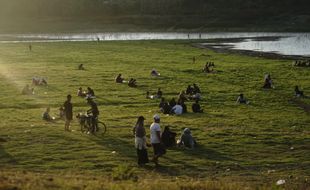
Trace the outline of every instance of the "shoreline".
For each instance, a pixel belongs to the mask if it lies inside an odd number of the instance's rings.
[[[194,43],[191,44],[193,47],[201,49],[209,49],[218,53],[225,53],[243,55],[253,57],[258,57],[270,59],[274,59],[293,60],[305,60],[310,59],[310,56],[292,55],[283,55],[278,53],[270,52],[263,52],[252,50],[247,50],[233,49],[233,46],[225,45],[221,43],[228,42],[236,42],[241,41],[245,38],[232,38],[230,39],[213,39],[207,40],[203,43],[209,43],[211,44]],[[274,37],[267,37],[271,39],[275,40],[280,37],[276,36]],[[219,48],[217,47],[222,46]]]

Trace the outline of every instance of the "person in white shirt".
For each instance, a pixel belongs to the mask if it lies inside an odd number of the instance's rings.
[[[180,105],[179,104],[175,105],[172,109],[172,114],[179,115],[181,115],[183,112],[183,107]]]
[[[154,162],[157,167],[158,165],[158,158],[164,154],[165,154],[166,150],[164,148],[161,143],[161,129],[159,124],[160,122],[160,116],[156,114],[156,115],[153,116],[154,121],[151,125],[150,128],[150,141],[153,147],[154,152],[153,161]]]

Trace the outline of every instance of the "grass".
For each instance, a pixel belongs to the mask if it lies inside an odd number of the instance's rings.
[[[156,189],[158,183],[165,182],[168,189],[203,189],[199,186],[211,189],[278,189],[274,185],[278,179],[286,179],[285,189],[309,189],[310,165],[310,151],[309,114],[292,102],[294,86],[299,84],[306,94],[310,95],[309,69],[292,67],[289,60],[275,60],[231,54],[216,53],[210,50],[193,48],[188,41],[123,41],[121,42],[80,42],[34,43],[32,52],[28,52],[28,44],[23,43],[11,44],[0,44],[0,138],[0,184],[4,184],[3,188],[40,189],[44,188],[55,189],[100,189],[104,186],[108,189]],[[156,92],[158,87],[162,88],[165,98],[177,97],[178,93],[192,83],[198,84],[202,91],[203,99],[202,103],[205,113],[201,114],[190,113],[180,116],[161,115],[161,127],[169,125],[179,136],[184,127],[190,127],[200,146],[193,150],[172,148],[160,161],[162,167],[156,168],[151,164],[145,168],[137,167],[132,128],[138,116],[143,115],[146,119],[147,134],[154,114],[159,112],[158,107],[159,100],[144,99],[146,91]],[[76,119],[72,124],[73,133],[64,132],[64,122],[60,120],[55,123],[45,123],[40,117],[47,106],[51,107],[51,115],[58,115],[58,109],[64,102],[67,94],[73,94],[74,114],[88,109],[86,100],[74,96],[81,85],[84,89],[90,85],[95,91],[100,112],[100,119],[108,125],[108,131],[104,137],[99,137],[81,134]],[[33,76],[47,77],[49,87],[35,87],[36,94],[32,96],[21,95],[21,90],[26,84],[30,84]],[[135,89],[123,84],[114,84],[114,77],[121,72],[126,79],[133,77],[137,79],[139,87]],[[217,73],[208,75],[200,72],[206,60],[215,61]],[[272,90],[262,90],[264,73],[271,73],[276,88]],[[236,105],[235,100],[241,91],[251,101],[251,105]],[[159,78],[150,77],[151,68],[156,68],[163,76]],[[118,182],[113,184],[113,176],[126,176]],[[76,68],[83,62],[86,71],[80,71]],[[302,99],[305,104],[310,104],[310,99]],[[196,64],[192,63],[192,56],[196,56]],[[153,155],[150,148],[148,154]],[[189,101],[186,106],[192,106]]]

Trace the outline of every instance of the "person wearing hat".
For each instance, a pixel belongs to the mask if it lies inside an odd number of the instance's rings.
[[[160,122],[160,116],[157,114],[153,116],[154,122],[151,124],[150,129],[150,140],[153,147],[154,153],[153,160],[157,167],[158,163],[158,158],[164,154],[165,154],[166,150],[165,149],[161,143],[161,129],[159,124]]]
[[[99,113],[99,111],[97,105],[90,96],[89,98],[88,96],[87,101],[87,102],[91,107],[92,108],[88,110],[87,113],[92,115],[92,130],[91,132],[93,133],[97,131],[97,121]]]
[[[190,148],[194,148],[194,147],[196,144],[196,142],[194,138],[192,137],[191,132],[189,128],[185,128],[181,137],[181,138],[178,143],[178,146],[184,146]]]
[[[73,107],[71,102],[71,98],[72,98],[70,94],[68,96],[67,94],[67,99],[64,104],[63,107],[64,107],[65,121],[65,131],[70,131],[70,124],[72,120],[73,116],[72,118],[73,114]]]
[[[147,150],[146,143],[146,132],[144,126],[144,122],[145,118],[143,116],[139,116],[137,121],[136,124],[133,129],[133,133],[135,136],[135,146],[137,150],[138,161],[138,165],[140,166],[145,164],[149,162]]]

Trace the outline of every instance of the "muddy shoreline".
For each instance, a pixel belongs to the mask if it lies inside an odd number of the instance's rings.
[[[226,45],[222,43],[225,43],[240,42],[244,40],[250,38],[233,38],[229,39],[214,39],[206,40],[203,42],[197,43],[193,43],[192,46],[197,48],[204,49],[210,49],[216,52],[221,53],[227,53],[243,55],[254,57],[259,57],[271,59],[275,59],[294,60],[306,60],[310,59],[310,56],[306,56],[288,55],[283,55],[278,53],[270,52],[262,52],[251,50],[243,50],[233,49],[233,45]],[[252,38],[250,39],[261,40],[266,40],[273,41],[277,40],[283,37],[276,36],[272,36],[274,37],[264,37]]]

